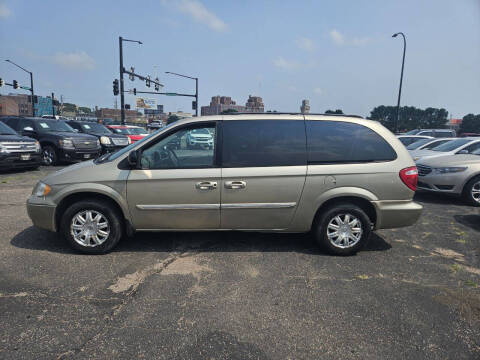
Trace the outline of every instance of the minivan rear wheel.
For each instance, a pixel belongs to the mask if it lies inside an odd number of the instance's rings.
[[[337,255],[353,255],[361,249],[368,240],[371,232],[371,222],[367,214],[361,208],[356,205],[347,203],[342,203],[330,207],[320,215],[314,226],[314,236],[319,244],[330,253]]]
[[[476,206],[480,206],[480,176],[477,176],[473,178],[468,182],[467,183],[464,188],[463,195],[466,201],[471,205]]]
[[[107,253],[113,249],[118,243],[122,237],[123,231],[121,220],[122,218],[117,209],[107,202],[94,200],[86,200],[75,203],[68,207],[61,219],[61,233],[71,246],[71,247],[80,252],[90,254],[102,254]]]

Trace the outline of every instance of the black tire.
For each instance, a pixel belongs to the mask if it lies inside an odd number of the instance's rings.
[[[475,186],[475,190],[480,190],[480,176],[475,176],[467,182],[468,183],[464,186],[463,193],[463,197],[467,203],[473,206],[479,207],[480,205],[480,196],[477,201],[475,199],[472,191]]]
[[[49,166],[53,166],[58,164],[58,152],[56,148],[50,145],[44,145],[46,146],[42,146],[42,157],[44,165]]]
[[[61,219],[60,233],[64,239],[66,239],[72,248],[80,252],[88,254],[104,254],[110,252],[119,242],[123,235],[123,216],[116,208],[107,202],[95,200],[83,200],[75,203],[66,209]],[[105,217],[108,223],[108,227],[109,233],[105,241],[99,245],[86,246],[81,244],[75,240],[71,230],[72,219],[79,213],[90,210],[94,213],[99,213]]]
[[[327,208],[323,213],[319,214],[315,222],[312,230],[316,241],[327,251],[332,254],[347,256],[356,254],[368,241],[371,231],[371,221],[370,219],[363,209],[354,204],[348,203],[339,203]],[[336,245],[330,240],[327,233],[329,224],[331,221],[335,222],[331,225],[336,225],[336,216],[340,216],[340,220],[345,221],[345,214],[356,218],[360,223],[360,227],[355,227],[355,233],[358,237],[358,241],[342,238],[341,243]],[[353,244],[348,246],[347,241]],[[357,230],[361,227],[361,231]]]

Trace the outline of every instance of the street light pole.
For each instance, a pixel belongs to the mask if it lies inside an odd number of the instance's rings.
[[[403,53],[400,82],[397,104],[397,114],[394,126],[394,132],[397,133],[400,114],[399,115],[400,105],[401,95],[403,78],[404,66],[406,47],[406,40],[405,35],[401,32],[400,32],[393,34],[392,37],[397,37],[398,35],[402,35],[404,44]]]
[[[10,60],[4,60],[16,66],[26,72],[30,74],[30,81],[31,85],[30,90],[31,94],[32,112],[32,116],[35,117],[34,98],[33,78],[33,74],[32,72],[27,70],[15,63]]]
[[[119,39],[119,44],[120,70],[119,68],[120,74],[120,89],[121,111],[121,121],[122,125],[125,125],[125,120],[124,87],[124,81],[123,74],[124,76],[123,55],[123,43],[124,41],[131,42],[135,42],[139,44],[143,43],[140,41],[124,39],[124,38],[120,36]]]
[[[196,99],[195,116],[198,117],[198,79],[199,81],[198,77],[192,77],[176,73],[167,71],[166,74],[169,74],[178,76],[191,79],[196,81],[196,85],[195,98]]]

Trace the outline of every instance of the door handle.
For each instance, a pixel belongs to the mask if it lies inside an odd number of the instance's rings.
[[[203,190],[212,190],[217,188],[217,182],[203,181],[195,184],[196,189]]]
[[[246,182],[244,181],[226,181],[225,184],[225,188],[230,189],[245,189],[246,187]]]

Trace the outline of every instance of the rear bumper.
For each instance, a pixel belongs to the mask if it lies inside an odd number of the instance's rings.
[[[41,165],[42,161],[41,155],[38,153],[10,153],[8,154],[0,155],[0,169],[22,168],[33,167]],[[26,155],[30,155],[28,160],[23,160],[22,157]]]
[[[411,200],[400,201],[396,200],[397,201],[372,201],[376,211],[377,219],[375,226],[375,229],[383,229],[403,227],[413,225],[418,220],[421,215],[423,206]]]
[[[47,202],[41,198],[31,196],[27,201],[27,212],[34,225],[40,228],[48,230],[54,232],[56,231],[55,216],[55,210],[56,206]]]

